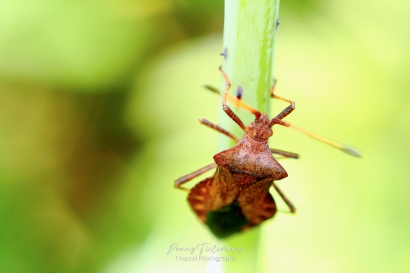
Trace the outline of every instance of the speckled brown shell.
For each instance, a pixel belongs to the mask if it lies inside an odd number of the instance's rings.
[[[248,221],[247,225],[242,228],[245,229],[255,226],[268,219],[273,217],[277,210],[276,205],[269,191],[272,181],[270,178],[261,180],[257,180],[252,176],[248,174],[238,174],[234,175],[223,167],[218,167],[214,176],[204,179],[192,188],[188,197],[188,201],[195,212],[202,222],[206,222],[206,214],[210,212],[231,204],[236,199]],[[245,180],[249,184],[240,189],[240,184],[244,184]]]
[[[266,141],[256,141],[245,134],[241,141],[237,145],[230,149],[225,150],[215,155],[214,160],[218,166],[224,167],[234,173],[239,173],[248,174],[257,178],[262,179],[280,180],[288,176],[286,171],[277,161],[273,156]]]

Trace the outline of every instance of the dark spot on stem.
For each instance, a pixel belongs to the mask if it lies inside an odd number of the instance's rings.
[[[223,48],[225,49],[223,51],[220,55],[224,57],[225,61],[227,58],[227,48]]]
[[[236,95],[237,99],[241,100],[239,99],[241,99],[243,94],[243,90],[242,86],[239,86],[236,91]]]

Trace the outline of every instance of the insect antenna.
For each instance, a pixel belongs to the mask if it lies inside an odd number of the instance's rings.
[[[333,140],[327,138],[302,128],[296,126],[289,123],[285,123],[288,125],[285,127],[288,127],[297,131],[307,136],[317,140],[330,146],[340,150],[350,155],[357,157],[362,157],[362,156],[361,152],[357,149]]]
[[[361,152],[357,149],[341,143],[336,141],[334,141],[322,136],[281,120],[286,114],[292,107],[292,101],[281,97],[276,95],[272,91],[271,96],[272,98],[281,100],[287,102],[291,103],[291,105],[289,106],[274,118],[272,120],[273,124],[278,124],[290,128],[321,142],[355,157],[362,157]],[[257,117],[261,115],[261,113],[246,103],[242,100],[228,94],[226,94],[226,100],[234,104],[239,108],[249,111]],[[221,95],[220,91],[217,89],[208,85],[203,86],[213,92],[217,94]]]

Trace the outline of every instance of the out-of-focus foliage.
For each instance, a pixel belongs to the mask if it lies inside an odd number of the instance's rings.
[[[220,80],[217,68],[220,62],[223,1],[119,0],[87,1],[3,0],[0,4],[0,272],[201,272],[216,265],[203,262],[176,262],[174,257],[166,254],[171,243],[192,247],[199,243],[212,242],[220,245],[196,219],[185,202],[186,193],[172,189],[173,180],[211,162],[216,148],[216,133],[198,125],[197,118],[203,116],[216,123],[220,99],[200,88],[204,83],[219,86]],[[275,75],[279,80],[277,92],[296,101],[297,109],[288,120],[316,132],[356,145],[363,150],[365,158],[357,160],[282,128],[276,128],[271,146],[301,153],[301,160],[282,162],[290,175],[279,183],[299,209],[294,218],[280,213],[262,228],[262,272],[408,272],[410,216],[408,159],[410,132],[409,88],[410,54],[410,23],[407,19],[410,3],[403,0],[386,4],[361,0],[337,2],[317,1],[282,1],[275,64]],[[239,265],[247,262],[246,247],[236,260]],[[273,106],[275,114],[283,106],[276,102]]]
[[[148,63],[167,47],[195,36],[207,34],[221,29],[223,3],[215,1],[206,5],[208,12],[201,13],[201,19],[197,16],[195,25],[186,23],[202,3],[198,1],[182,1],[176,2],[164,0],[144,1],[81,1],[5,0],[0,3],[0,261],[2,272],[99,272],[116,256],[128,249],[140,245],[148,235],[156,216],[152,214],[144,199],[145,183],[150,184],[141,170],[156,163],[146,158],[140,163],[136,159],[148,142],[143,129],[133,128],[126,122],[125,113],[131,96],[143,96],[145,90],[133,89],[139,74],[145,71]],[[152,115],[142,105],[131,119],[142,119]],[[175,89],[169,86],[167,90],[157,90],[158,94],[167,94]],[[157,75],[160,80],[165,75]],[[163,119],[164,124],[171,123]]]

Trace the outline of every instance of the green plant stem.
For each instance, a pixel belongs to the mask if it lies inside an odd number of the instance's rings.
[[[225,0],[224,47],[226,51],[226,57],[222,66],[225,72],[229,77],[232,84],[231,92],[233,96],[239,85],[244,91],[242,99],[260,112],[269,113],[271,100],[269,96],[269,92],[273,81],[273,70],[274,48],[276,37],[276,28],[279,11],[279,0]],[[260,230],[257,228],[231,237],[226,240],[227,245],[234,247],[243,247],[243,252],[235,263],[225,263],[224,272],[257,272],[261,270],[261,262],[263,258],[259,252]],[[239,137],[243,135],[243,131],[221,110],[219,120],[221,126]],[[233,111],[240,117],[245,124],[250,123],[254,118],[253,114],[232,107]],[[234,143],[225,136],[221,135],[218,141],[218,149],[222,150],[232,147]],[[224,91],[225,82],[222,85]]]

